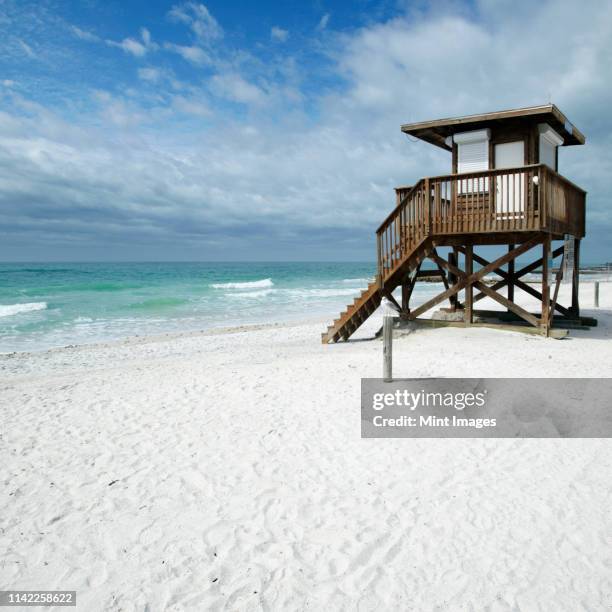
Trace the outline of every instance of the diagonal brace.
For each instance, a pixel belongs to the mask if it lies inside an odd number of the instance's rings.
[[[447,290],[436,296],[420,306],[410,313],[409,318],[414,319],[439,303],[451,296],[456,294],[470,284],[478,283],[486,275],[500,266],[504,265],[508,261],[517,257],[539,243],[539,237],[536,236],[500,257],[469,276],[463,271],[444,260],[434,253],[430,255],[435,261],[447,269],[451,269],[459,278],[458,282]]]

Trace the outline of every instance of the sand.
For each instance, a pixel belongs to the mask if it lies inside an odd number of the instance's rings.
[[[319,339],[326,322],[316,321],[150,338],[0,357],[0,475],[2,501],[0,517],[0,589],[75,589],[80,610],[489,610],[605,610],[612,605],[612,524],[611,501],[612,446],[609,440],[420,440],[360,439],[359,379],[381,375],[381,342],[369,339],[380,323],[378,314],[350,342],[322,347]],[[597,316],[601,324],[590,331],[572,331],[568,340],[553,340],[513,332],[453,328],[421,330],[395,340],[394,363],[396,376],[606,377],[612,363],[612,287],[602,284],[599,310],[592,309],[592,287],[584,288],[584,314]]]

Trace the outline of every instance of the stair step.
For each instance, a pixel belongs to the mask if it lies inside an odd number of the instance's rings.
[[[377,281],[374,280],[369,283],[367,288],[362,290],[358,296],[354,299],[352,304],[347,305],[346,309],[340,315],[327,329],[326,333],[321,335],[323,342],[336,342],[341,339],[345,341],[365,322],[380,305],[382,297],[379,291]],[[394,262],[394,269],[399,265],[406,265],[411,266],[411,261],[414,257],[417,251],[413,251],[401,263]]]

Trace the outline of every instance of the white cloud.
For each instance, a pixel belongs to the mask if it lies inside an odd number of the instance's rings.
[[[196,99],[183,97],[184,96],[174,96],[172,103],[174,108],[179,112],[200,117],[210,117],[212,113],[208,105],[204,101]]]
[[[33,59],[37,58],[36,54],[31,47],[31,46],[24,41],[20,39],[17,40],[18,44],[24,53],[29,57]]]
[[[132,106],[122,99],[114,96],[106,91],[98,90],[93,92],[93,96],[100,106],[100,112],[103,119],[113,125],[120,128],[129,128],[136,127],[147,118],[145,113],[137,107]]]
[[[124,51],[133,55],[137,57],[142,57],[147,54],[147,49],[145,45],[138,41],[132,38],[126,38],[119,42],[114,41],[110,40],[107,40],[107,45],[115,47],[120,48]]]
[[[77,27],[78,26],[71,26],[71,30],[75,36],[81,40],[89,42],[99,42],[100,38],[96,35],[90,32]]]
[[[150,47],[152,44],[151,36],[149,30],[145,28],[141,28],[141,36],[145,47]]]
[[[185,46],[169,43],[165,43],[164,48],[178,54],[186,60],[197,65],[203,65],[210,64],[211,60],[209,56],[201,47],[195,46]]]
[[[4,87],[8,88],[12,88],[16,83],[14,80],[10,79],[5,79],[1,81],[0,82]]]
[[[148,51],[156,49],[157,45],[152,42],[150,32],[145,28],[141,28],[141,41],[131,38],[126,38],[119,42],[108,40],[105,42],[110,46],[120,48],[127,53],[134,55],[136,57],[144,57]]]
[[[173,6],[168,13],[169,18],[174,21],[188,25],[201,42],[209,43],[223,36],[223,30],[204,4],[193,2],[187,2],[182,4]]]
[[[221,97],[237,102],[247,104],[260,104],[265,100],[266,94],[257,86],[247,81],[238,74],[228,73],[226,74],[218,74],[212,77],[211,82],[211,87],[215,94]]]
[[[138,68],[138,75],[141,80],[156,83],[162,78],[162,71],[156,68],[148,67],[143,68]]]
[[[325,13],[321,18],[318,23],[316,28],[319,32],[327,28],[330,18],[330,13]]]
[[[286,42],[289,36],[289,31],[276,26],[272,26],[270,34],[272,40],[278,42]]]

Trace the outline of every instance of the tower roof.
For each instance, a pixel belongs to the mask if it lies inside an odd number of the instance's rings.
[[[458,132],[482,129],[504,124],[530,124],[547,123],[564,139],[563,146],[585,144],[585,137],[554,104],[544,105],[450,118],[440,119],[401,125],[401,131],[447,150],[452,149],[446,142],[446,138]]]

